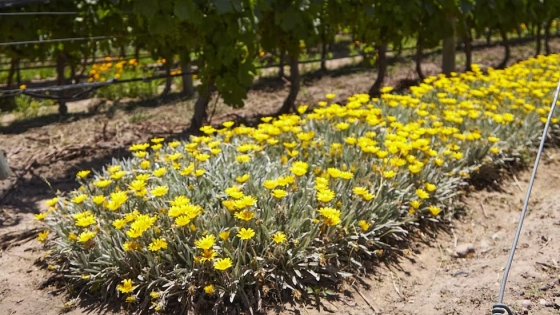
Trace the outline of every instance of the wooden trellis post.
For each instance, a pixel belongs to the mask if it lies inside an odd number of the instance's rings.
[[[7,160],[2,149],[0,149],[0,180],[4,180],[8,178],[12,173],[7,162]]]

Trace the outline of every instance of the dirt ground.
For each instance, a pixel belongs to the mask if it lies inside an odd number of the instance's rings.
[[[17,121],[10,115],[0,116],[0,145],[5,151],[16,176],[0,183],[0,314],[34,314],[55,315],[67,310],[69,314],[112,313],[112,310],[89,309],[82,307],[67,309],[64,303],[70,303],[62,292],[44,283],[49,274],[37,266],[34,262],[42,256],[43,249],[34,239],[40,225],[31,219],[41,209],[43,201],[51,197],[55,191],[76,188],[75,173],[82,169],[99,169],[113,158],[119,159],[128,156],[127,148],[131,143],[146,141],[152,137],[183,138],[192,112],[193,100],[171,101],[133,102],[100,106],[99,111],[92,111],[94,100],[68,104],[71,114],[65,118],[52,114]],[[293,307],[288,305],[283,314],[316,314],[323,313],[352,314],[373,314],[373,309],[382,314],[470,314],[489,313],[497,295],[498,285],[514,232],[529,176],[526,172],[518,175],[518,181],[512,180],[505,183],[501,192],[475,191],[465,202],[469,213],[453,223],[453,234],[438,234],[435,239],[421,234],[403,257],[397,267],[379,268],[363,286],[351,290],[351,297],[341,293],[339,301],[323,301],[319,313],[315,305]],[[526,221],[508,286],[506,302],[520,310],[522,306],[529,308],[529,314],[557,314],[560,301],[560,228],[560,194],[556,193],[560,186],[560,151],[552,151],[541,168],[533,195],[531,211]],[[348,65],[325,76],[307,76],[298,100],[299,104],[314,104],[328,93],[335,93],[340,102],[352,94],[366,92],[375,78],[374,71]],[[257,114],[271,114],[279,107],[287,93],[287,85],[281,79],[257,85],[249,94],[246,107],[238,110],[231,109],[218,102],[213,117],[214,124],[231,119],[248,118]],[[411,62],[405,60],[390,67],[387,85],[401,87],[416,79]],[[489,67],[499,63],[504,49],[497,47],[474,51],[474,62]],[[451,258],[456,245],[473,244],[475,251],[472,257],[463,259]],[[426,74],[436,74],[440,69],[438,56],[426,57],[423,66]],[[512,54],[517,61],[531,56],[535,50],[529,45],[513,47]],[[560,52],[560,40],[554,40],[552,46],[554,52]],[[459,54],[458,63],[464,62]],[[342,65],[330,64],[333,68]]]

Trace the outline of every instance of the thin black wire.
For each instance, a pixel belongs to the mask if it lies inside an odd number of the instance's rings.
[[[553,101],[545,126],[538,151],[525,199],[518,226],[505,269],[499,293],[498,304],[494,306],[495,309],[504,308],[503,300],[509,272],[511,267],[524,220],[528,207],[529,200],[543,150],[546,138],[558,99],[560,91],[560,80],[559,80]],[[495,312],[495,314],[501,314],[496,312]]]
[[[62,42],[77,41],[100,40],[118,38],[134,36],[132,35],[115,35],[113,36],[99,36],[85,37],[67,38],[57,39],[35,40],[26,41],[12,42],[8,42],[0,43],[0,47],[22,45],[36,44],[55,43]],[[149,34],[140,34],[138,35],[134,35],[135,37],[146,36]]]
[[[50,0],[15,0],[11,1],[4,1],[0,2],[0,8],[4,8],[23,7],[31,4],[35,4],[39,3],[46,4],[53,2],[74,1],[72,0],[56,0],[58,1]]]
[[[81,13],[79,12],[6,12],[4,13],[0,13],[0,16],[26,16],[33,15],[31,16],[44,15],[49,15],[47,16],[54,15],[77,15]]]
[[[47,16],[68,15],[79,15],[84,12],[72,11],[36,11],[34,12],[2,12],[1,11],[0,16],[35,16],[40,15]],[[132,14],[132,11],[120,11],[117,13],[126,14]]]

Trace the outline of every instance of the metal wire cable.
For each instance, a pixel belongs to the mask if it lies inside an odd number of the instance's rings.
[[[35,16],[39,15],[46,16],[69,15],[78,15],[84,12],[72,11],[36,11],[34,12],[2,12],[1,11],[0,16]],[[119,11],[119,13],[124,14],[132,14],[132,12],[130,11]]]
[[[81,14],[78,12],[3,12],[5,13],[0,13],[0,16],[27,16],[32,15],[30,16],[45,15],[76,15]]]
[[[511,315],[514,313],[503,303],[503,300],[509,272],[512,264],[518,241],[520,236],[523,223],[528,207],[529,200],[536,176],[539,164],[544,147],[545,142],[557,102],[560,91],[560,80],[559,80],[553,101],[545,126],[535,162],[523,206],[520,219],[518,226],[505,269],[499,293],[498,303],[493,306],[492,315],[504,314],[506,312]]]
[[[57,39],[35,40],[26,41],[12,42],[6,42],[0,43],[0,47],[21,45],[36,44],[54,43],[74,41],[100,40],[117,38],[133,36],[131,35],[115,35],[113,36],[97,36],[87,37],[65,38]],[[147,36],[148,34],[133,35],[138,37],[143,36]]]
[[[0,1],[0,8],[5,8],[22,7],[33,4],[47,4],[57,2],[62,2],[67,1],[65,2],[74,1],[72,0],[21,0],[15,0],[9,1]]]

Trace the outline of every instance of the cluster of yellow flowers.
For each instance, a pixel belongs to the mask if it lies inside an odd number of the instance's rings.
[[[117,61],[110,57],[104,57],[104,63],[97,64],[93,64],[91,69],[89,72],[89,77],[88,82],[105,82],[108,76],[109,77],[117,79],[120,79],[122,74],[126,69],[127,66],[135,69],[138,65],[138,60],[136,59],[123,60],[122,56]]]
[[[121,292],[131,304],[143,298],[151,299],[154,311],[163,310],[171,299],[200,294],[226,294],[231,300],[251,290],[303,290],[305,277],[337,279],[362,270],[364,264],[383,252],[391,238],[400,239],[405,236],[408,223],[440,218],[454,209],[449,206],[481,165],[500,163],[506,157],[536,141],[549,107],[552,91],[560,75],[560,57],[553,55],[528,60],[503,71],[489,70],[487,76],[475,65],[472,72],[428,78],[405,95],[394,94],[386,87],[378,100],[363,94],[353,95],[344,106],[332,102],[334,95],[330,94],[311,111],[306,105],[298,108],[299,114],[263,118],[254,128],[226,121],[219,129],[208,125],[200,130],[205,134],[191,137],[190,142],[170,141],[159,138],[129,147],[134,157],[113,164],[95,175],[87,169],[76,174],[83,186],[67,195],[62,194],[47,202],[50,210],[35,217],[47,223],[59,239],[52,247],[53,262],[65,262],[59,268],[79,286]],[[45,231],[37,238],[45,242],[50,235]]]

